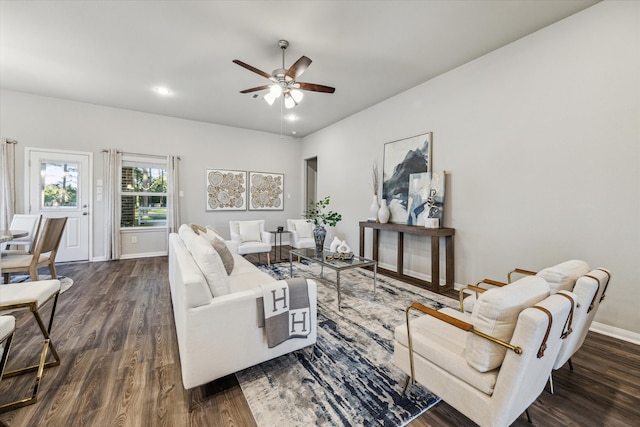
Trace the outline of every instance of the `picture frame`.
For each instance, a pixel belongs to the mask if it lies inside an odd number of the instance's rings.
[[[216,169],[206,169],[206,211],[222,211],[231,210],[238,211],[247,209],[247,171]]]
[[[429,172],[432,168],[432,131],[422,134],[386,143],[384,144],[382,198],[386,200],[390,213],[389,222],[407,224],[408,214],[408,200],[410,180],[412,174]]]
[[[278,173],[257,172],[249,171],[249,200],[248,204],[249,210],[284,210],[284,174]]]

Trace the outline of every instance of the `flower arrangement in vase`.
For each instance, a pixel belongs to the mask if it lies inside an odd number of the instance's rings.
[[[323,250],[326,231],[324,225],[328,225],[334,227],[342,218],[341,214],[330,210],[325,212],[330,203],[330,196],[328,196],[323,199],[316,201],[310,201],[308,209],[304,217],[315,225],[313,232],[317,253],[321,253]]]

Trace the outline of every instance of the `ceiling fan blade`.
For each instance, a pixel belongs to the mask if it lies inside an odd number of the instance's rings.
[[[311,64],[312,60],[305,56],[302,56],[291,66],[285,75],[285,77],[289,77],[295,81],[307,68]]]
[[[300,82],[296,82],[297,85],[299,85],[299,89],[303,90],[320,92],[329,93],[333,93],[335,92],[335,88],[327,86],[317,84]]]
[[[271,76],[271,75],[248,64],[236,59],[236,60],[231,61],[242,67],[262,76],[270,80]]]
[[[249,93],[262,90],[269,89],[270,87],[270,85],[264,85],[262,86],[256,87],[240,91],[240,93]]]

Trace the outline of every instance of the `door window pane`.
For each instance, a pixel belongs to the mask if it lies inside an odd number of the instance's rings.
[[[51,162],[43,161],[40,168],[41,182],[41,197],[43,209],[70,208],[78,208],[78,179],[79,163],[63,162]]]

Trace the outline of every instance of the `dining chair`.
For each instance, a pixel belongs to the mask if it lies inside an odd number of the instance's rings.
[[[13,253],[17,248],[15,247],[23,247],[22,253],[30,253],[33,251],[39,231],[41,223],[42,215],[15,214],[10,225],[9,229],[13,231],[17,230],[28,231],[27,235],[23,237],[15,238],[3,245],[3,252],[9,250]]]
[[[42,281],[30,282],[2,285],[2,298],[0,302],[0,314],[3,312],[12,313],[16,311],[28,309],[33,315],[38,325],[44,339],[42,347],[39,353],[39,364],[19,368],[8,372],[4,372],[15,328],[15,317],[8,315],[0,315],[0,344],[2,344],[2,357],[0,361],[0,379],[11,377],[31,372],[36,372],[35,383],[30,397],[7,403],[0,403],[0,413],[15,409],[35,403],[38,396],[39,385],[45,368],[60,365],[60,357],[50,337],[53,321],[60,292],[60,280],[44,280]],[[40,308],[52,300],[51,314],[46,327],[40,315]],[[50,350],[54,360],[47,362],[47,355]]]
[[[55,260],[59,245],[61,241],[67,220],[67,216],[61,218],[46,218],[42,232],[36,242],[35,247],[32,253],[23,253],[3,255],[1,261],[5,284],[9,283],[11,273],[22,272],[28,272],[34,282],[39,280],[38,269],[48,265],[52,279],[57,278],[55,267]]]

